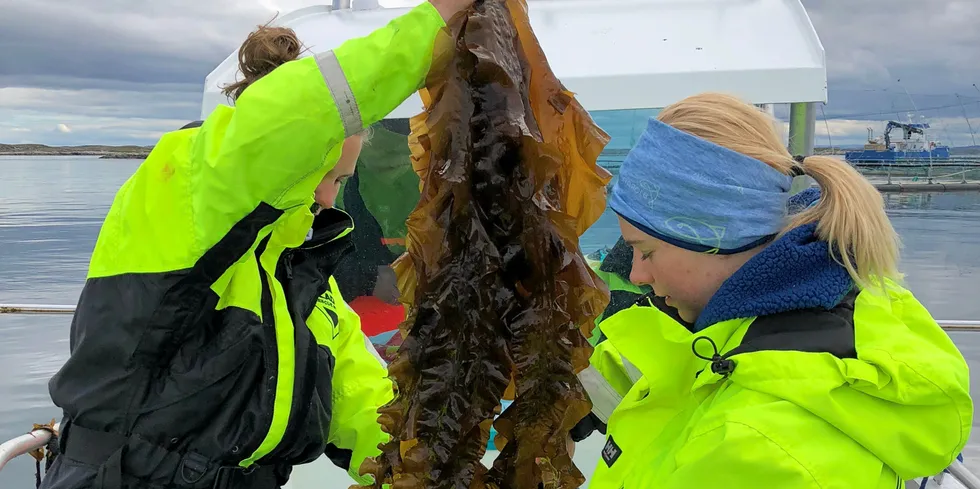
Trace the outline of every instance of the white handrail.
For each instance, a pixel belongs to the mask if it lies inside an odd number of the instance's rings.
[[[966,467],[963,463],[958,460],[955,460],[947,469],[960,483],[968,489],[980,489],[980,479]]]
[[[980,331],[980,321],[976,320],[939,320],[937,321],[943,329],[950,331]]]
[[[56,305],[34,304],[0,304],[0,314],[73,314],[75,311],[75,306],[71,305]]]
[[[47,445],[53,435],[50,431],[43,429],[38,429],[0,444],[0,471],[12,459]],[[53,427],[56,433],[59,430],[60,424],[56,423]]]

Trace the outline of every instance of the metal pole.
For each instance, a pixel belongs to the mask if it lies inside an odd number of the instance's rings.
[[[789,152],[793,155],[809,156],[813,154],[815,132],[816,112],[816,103],[808,102],[792,103],[790,107],[790,122],[788,144]],[[812,185],[811,177],[804,176],[795,179],[789,193],[795,194]]]
[[[75,306],[71,305],[54,305],[32,304],[0,304],[0,314],[73,314],[75,311]]]
[[[928,149],[929,153],[929,166],[927,170],[927,183],[933,183],[933,160],[932,151]],[[907,89],[902,85],[900,85],[903,89],[911,103],[914,111],[917,116],[919,115],[917,107],[915,103]],[[910,115],[909,119],[909,123],[913,125],[914,121]],[[923,138],[925,144],[926,140],[926,135],[923,130]],[[901,80],[899,79],[896,81],[901,84]],[[952,144],[952,141],[949,142]]]
[[[14,458],[46,446],[52,436],[52,432],[47,430],[39,429],[5,442],[0,441],[0,470],[2,470],[8,462]],[[55,423],[52,427],[56,434],[60,428],[60,423]]]
[[[972,141],[974,146],[978,145],[976,142],[972,125],[968,117],[967,113],[958,93],[953,95],[955,95],[960,105],[963,112],[964,117],[968,125],[970,132]]]
[[[944,330],[954,332],[973,332],[980,331],[980,321],[970,320],[939,320],[937,321]]]
[[[964,464],[958,460],[955,460],[948,468],[949,472],[962,484],[968,489],[980,489],[980,479],[966,468]]]
[[[801,155],[808,156],[813,154],[815,124],[816,120],[815,115],[816,103],[792,103],[790,109],[789,150],[794,155]]]
[[[831,132],[828,121],[826,115],[824,111],[823,104],[817,105],[819,106],[822,117],[825,123],[825,127],[827,131],[828,135],[828,141],[830,148],[833,153],[834,149],[834,145],[833,145]]]

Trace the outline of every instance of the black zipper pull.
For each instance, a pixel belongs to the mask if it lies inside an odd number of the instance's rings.
[[[693,341],[692,346],[693,353],[699,358],[711,362],[711,372],[725,376],[731,375],[735,368],[735,363],[732,359],[727,359],[721,356],[715,343],[710,337],[704,336],[699,336]],[[696,346],[699,340],[707,340],[710,344],[714,353],[710,358],[702,355],[698,352]]]

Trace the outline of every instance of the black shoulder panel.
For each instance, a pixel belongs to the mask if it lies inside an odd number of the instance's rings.
[[[202,126],[203,122],[203,120],[199,120],[191,122],[190,122],[180,128],[180,130],[182,130],[192,128],[196,128]]]
[[[817,353],[830,353],[839,358],[857,358],[854,335],[854,307],[857,290],[847,294],[839,304],[830,310],[816,308],[784,312],[757,318],[749,327],[740,345],[727,353],[724,357],[730,357],[737,354],[763,350],[794,351]]]

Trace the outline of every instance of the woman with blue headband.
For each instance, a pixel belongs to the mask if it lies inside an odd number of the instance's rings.
[[[666,108],[650,124],[624,162],[608,202],[619,218],[623,238],[633,247],[631,282],[652,287],[654,296],[605,320],[601,326],[608,340],[641,374],[608,418],[606,441],[591,484],[594,489],[740,487],[893,489],[914,478],[939,473],[954,460],[969,438],[973,411],[967,366],[959,351],[927,311],[899,282],[897,238],[876,189],[851,167],[832,157],[793,158],[787,151],[771,118],[751,105],[721,94],[698,94]],[[794,176],[810,175],[820,187],[789,199]]]

